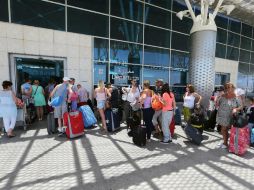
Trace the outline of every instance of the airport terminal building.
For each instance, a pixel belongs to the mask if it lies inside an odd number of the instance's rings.
[[[91,91],[100,79],[116,85],[124,86],[130,84],[130,79],[135,78],[141,82],[148,79],[153,85],[156,79],[160,78],[169,83],[177,93],[177,100],[180,101],[186,85],[189,81],[189,70],[191,49],[190,32],[193,23],[189,15],[180,20],[175,14],[186,9],[184,0],[0,0],[0,82],[7,80],[13,81],[16,89],[27,78],[40,80],[44,86],[50,78],[60,79],[64,76],[73,77]],[[250,7],[254,8],[254,3],[250,1],[239,1],[239,3],[229,16],[219,13],[215,19],[217,27],[217,32],[214,74],[214,85],[221,85],[228,81],[233,82],[236,86],[244,89],[249,93],[254,93],[254,25],[250,15],[254,15]],[[201,13],[198,1],[191,1],[193,10],[197,14]]]

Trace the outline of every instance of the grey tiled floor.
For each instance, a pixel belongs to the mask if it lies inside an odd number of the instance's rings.
[[[0,189],[9,190],[9,189],[40,190],[47,189],[45,190],[81,189],[90,190],[131,189],[135,190],[164,189],[217,189],[254,189],[254,149],[250,148],[248,152],[242,157],[236,156],[216,147],[222,137],[216,132],[204,132],[205,139],[200,147],[190,143],[186,138],[181,128],[178,125],[176,130],[177,138],[170,145],[162,145],[155,138],[143,148],[138,147],[133,145],[131,138],[128,137],[125,128],[115,134],[104,135],[100,133],[98,129],[87,130],[83,137],[72,140],[68,140],[65,138],[60,138],[54,135],[48,137],[46,129],[46,121],[34,124],[31,128],[26,131],[19,129],[16,130],[17,137],[10,139],[4,136],[0,136]]]

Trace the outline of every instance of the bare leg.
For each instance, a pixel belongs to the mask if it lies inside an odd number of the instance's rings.
[[[104,109],[98,109],[99,111],[102,122],[103,127],[106,131],[107,130],[106,126],[106,122],[105,118]]]
[[[40,107],[38,106],[36,106],[36,112],[38,120],[40,120]]]
[[[41,121],[43,119],[44,109],[43,111],[43,106],[40,106],[40,117]]]
[[[226,146],[228,146],[228,128],[224,126],[222,126],[221,131],[221,133],[223,137],[223,144]]]

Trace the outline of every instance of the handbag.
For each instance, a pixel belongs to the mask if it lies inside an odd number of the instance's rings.
[[[64,91],[61,95],[62,96],[58,96],[51,98],[51,102],[49,99],[48,104],[48,105],[54,107],[59,107],[62,103],[64,99],[64,97],[63,97],[67,89],[67,86]]]
[[[157,111],[162,109],[163,108],[163,104],[160,102],[158,97],[155,97],[153,100],[151,105],[154,110]]]
[[[248,125],[248,120],[245,114],[243,113],[237,113],[233,115],[233,126],[237,128],[242,128]]]

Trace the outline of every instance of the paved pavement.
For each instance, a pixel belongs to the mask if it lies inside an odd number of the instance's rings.
[[[180,126],[176,129],[177,137],[171,144],[167,145],[160,144],[155,138],[145,148],[140,148],[132,144],[132,139],[128,137],[125,128],[114,134],[105,135],[101,134],[97,128],[91,130],[87,130],[84,136],[73,140],[69,140],[52,135],[47,135],[46,126],[46,120],[39,123],[36,123],[26,131],[19,129],[16,130],[17,137],[10,139],[4,136],[0,136],[0,189],[49,190],[79,189],[92,190],[105,190],[126,189],[130,190],[171,189],[193,189],[197,190],[212,189],[254,189],[254,150],[252,147],[243,158],[229,153],[225,150],[219,149],[216,146],[222,137],[216,132],[204,132],[204,140],[202,146],[197,146],[190,143],[186,138]]]

